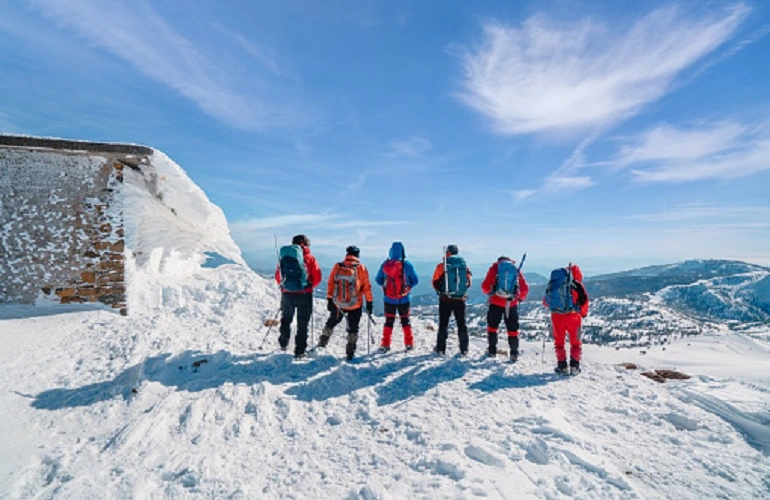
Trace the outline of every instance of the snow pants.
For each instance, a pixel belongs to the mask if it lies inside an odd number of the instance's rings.
[[[448,334],[448,325],[453,313],[457,324],[460,351],[464,353],[468,351],[469,340],[465,316],[466,302],[460,299],[446,299],[442,297],[439,302],[439,323],[437,336],[436,351],[441,353],[445,353]]]
[[[359,329],[360,321],[362,317],[363,307],[359,307],[354,309],[344,311],[344,315],[340,309],[336,309],[331,313],[325,325],[326,329],[332,331],[338,324],[342,322],[344,316],[347,320],[347,327],[348,337],[347,342],[355,344],[357,341],[357,337]]]
[[[404,342],[405,346],[413,346],[414,340],[413,341],[412,329],[409,316],[410,312],[410,303],[396,304],[390,304],[386,302],[384,305],[385,321],[381,346],[386,347],[390,347],[391,343],[393,327],[395,322],[396,312],[399,315],[404,335]]]
[[[566,336],[569,335],[570,345],[570,357],[572,361],[579,362],[582,354],[581,331],[582,318],[579,313],[551,313],[551,317],[553,328],[554,344],[557,361],[562,362],[567,360],[565,345]]]
[[[286,348],[289,342],[291,331],[291,325],[296,309],[297,317],[297,330],[295,340],[295,356],[304,354],[307,348],[308,326],[312,313],[312,293],[283,293],[281,300],[281,317],[279,343],[282,348]]]
[[[518,352],[519,339],[518,338],[519,323],[518,306],[513,304],[508,308],[508,312],[506,315],[506,307],[490,304],[487,315],[487,325],[488,353],[495,356],[497,352],[498,329],[501,322],[504,318],[507,332],[509,347],[512,352]]]

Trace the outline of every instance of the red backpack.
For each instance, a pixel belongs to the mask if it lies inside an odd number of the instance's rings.
[[[403,262],[397,259],[393,259],[386,261],[383,265],[383,271],[385,275],[384,293],[388,298],[395,299],[402,298],[405,294],[405,280]]]

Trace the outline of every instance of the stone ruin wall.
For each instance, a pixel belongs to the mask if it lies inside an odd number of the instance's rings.
[[[124,251],[123,209],[120,197],[124,168],[135,168],[152,154],[152,150],[140,146],[78,142],[0,135],[0,303],[34,303],[42,299],[66,304],[100,302],[127,314]]]

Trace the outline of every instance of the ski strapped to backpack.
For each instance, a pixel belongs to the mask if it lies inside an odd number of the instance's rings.
[[[349,309],[357,305],[359,301],[358,278],[358,268],[359,264],[355,263],[351,266],[346,266],[343,262],[339,262],[333,280],[334,284],[333,295],[333,301],[338,309]]]
[[[562,313],[568,313],[580,311],[580,306],[573,296],[572,291],[575,287],[572,272],[572,264],[570,263],[567,268],[561,268],[552,270],[546,292],[546,303],[551,312]]]
[[[310,286],[307,268],[305,263],[303,250],[301,246],[292,244],[281,247],[279,253],[279,263],[281,279],[281,286],[286,290],[292,292],[301,292]]]

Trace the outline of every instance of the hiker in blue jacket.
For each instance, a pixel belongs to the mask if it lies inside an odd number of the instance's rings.
[[[384,301],[385,323],[380,351],[385,353],[390,350],[392,334],[396,313],[400,316],[404,336],[404,343],[407,351],[413,350],[414,342],[409,318],[410,310],[410,293],[412,288],[418,284],[418,277],[411,263],[407,260],[403,244],[397,241],[393,243],[390,249],[388,259],[381,265],[375,278],[375,282],[384,288]]]

